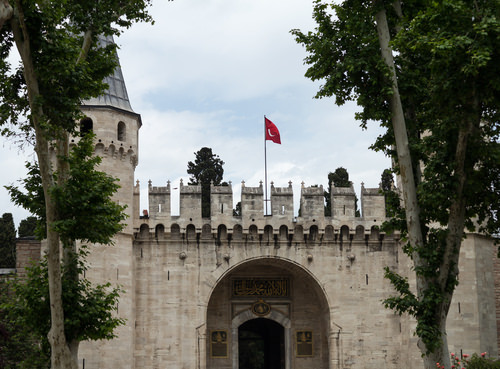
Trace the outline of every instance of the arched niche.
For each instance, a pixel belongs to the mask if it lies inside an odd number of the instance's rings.
[[[273,228],[271,225],[267,225],[264,227],[264,231],[263,242],[268,245],[272,244],[274,240],[273,239]]]
[[[364,234],[365,230],[363,226],[362,225],[358,225],[356,228],[355,233],[355,239],[358,240],[363,240],[364,238]]]
[[[333,241],[334,239],[334,227],[331,225],[327,225],[325,228],[325,240],[328,241]]]
[[[379,240],[380,236],[379,226],[372,226],[371,229],[370,236],[370,240],[374,241],[375,240]]]
[[[163,224],[158,224],[155,228],[155,237],[157,240],[161,240],[164,239],[165,233],[165,228]]]
[[[204,343],[206,357],[199,359],[206,362],[204,367],[208,369],[231,368],[238,369],[239,348],[238,337],[238,328],[250,320],[261,318],[272,320],[284,327],[285,333],[283,358],[285,362],[285,369],[328,369],[331,349],[329,341],[331,324],[329,302],[323,287],[311,272],[299,264],[282,258],[260,257],[260,258],[244,261],[230,268],[217,279],[208,298],[206,314],[206,339]],[[308,331],[313,337],[312,355],[305,360],[296,354],[297,332]],[[227,356],[215,358],[212,354],[212,336],[214,332],[223,332],[227,337]],[[254,290],[252,284],[254,280],[265,281],[275,288],[275,283],[282,282],[287,286],[274,295],[268,295],[266,285]],[[263,304],[269,307],[262,314],[255,308],[255,304]]]
[[[342,240],[347,241],[349,240],[349,227],[347,225],[343,225],[340,230],[340,235]]]
[[[171,239],[176,239],[174,240],[180,239],[180,226],[177,224],[175,223],[171,225],[171,230],[170,228],[171,234]]]
[[[226,242],[228,237],[227,234],[227,227],[223,224],[222,224],[218,226],[217,231],[217,241],[219,245],[222,242]]]
[[[236,240],[240,240],[242,239],[242,235],[243,231],[242,226],[238,224],[237,224],[233,226],[233,239]]]
[[[145,239],[149,238],[149,225],[147,224],[143,224],[140,226],[139,233],[139,238],[141,239]]]
[[[319,233],[318,226],[316,225],[312,225],[309,230],[309,236],[308,238],[310,242],[316,242],[318,238]]]
[[[281,225],[279,229],[279,240],[282,241],[288,241],[288,227],[285,225]]]
[[[304,239],[303,228],[301,225],[296,225],[294,229],[294,241],[299,242],[303,242]]]
[[[256,225],[250,225],[249,230],[249,237],[250,241],[254,241],[258,240],[258,229]]]
[[[186,238],[188,242],[192,242],[196,240],[196,229],[194,225],[193,224],[189,224],[186,228]]]
[[[212,230],[210,224],[204,224],[202,227],[201,237],[204,239],[208,239],[212,237]]]

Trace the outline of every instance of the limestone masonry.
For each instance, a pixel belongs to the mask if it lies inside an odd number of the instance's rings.
[[[120,68],[108,81],[110,88],[107,94],[82,106],[85,117],[81,126],[96,133],[96,154],[103,158],[101,169],[120,179],[121,186],[115,200],[128,206],[127,227],[116,237],[114,246],[93,245],[87,275],[92,281],[119,284],[126,291],[119,300],[118,314],[126,320],[126,325],[118,329],[118,338],[110,341],[80,344],[79,365],[85,369],[152,369],[161,368],[184,369],[247,369],[248,362],[262,363],[262,367],[275,369],[422,368],[422,363],[413,332],[415,323],[406,316],[399,316],[383,307],[381,301],[393,292],[384,275],[384,267],[388,267],[412,279],[411,263],[401,251],[401,241],[398,236],[381,233],[378,228],[386,220],[384,198],[377,189],[361,187],[361,217],[355,217],[355,193],[353,188],[331,188],[332,217],[324,217],[324,188],[302,186],[300,194],[293,194],[291,183],[282,187],[272,185],[270,193],[270,215],[264,215],[263,185],[241,183],[241,216],[233,216],[233,186],[211,186],[211,218],[201,218],[201,187],[177,184],[180,188],[180,216],[171,215],[171,183],[165,186],[149,183],[149,209],[145,215],[139,202],[139,184],[133,176],[138,162],[138,135],[142,119],[130,106]],[[487,352],[491,356],[498,355],[497,312],[495,275],[496,251],[491,240],[477,234],[468,234],[460,255],[460,283],[453,298],[447,326],[450,351],[457,353]],[[294,216],[293,196],[300,196],[301,216]]]

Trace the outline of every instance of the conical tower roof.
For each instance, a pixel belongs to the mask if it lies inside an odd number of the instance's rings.
[[[116,108],[130,112],[135,114],[130,104],[125,83],[120,64],[118,60],[118,64],[113,74],[105,78],[104,82],[108,84],[108,89],[101,95],[95,98],[92,98],[83,102],[83,106],[104,106]],[[103,46],[114,43],[113,36],[108,36],[106,37],[102,36],[99,39],[99,43]],[[118,59],[118,55],[115,57]]]

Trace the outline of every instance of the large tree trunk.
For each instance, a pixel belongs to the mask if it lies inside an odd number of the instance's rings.
[[[393,57],[392,50],[389,44],[390,40],[390,34],[385,9],[378,11],[375,17],[382,58],[390,71],[390,81],[392,85],[392,94],[389,99],[392,123],[394,132],[398,162],[400,170],[401,185],[408,231],[408,239],[410,244],[415,247],[422,246],[424,242],[420,220],[420,209],[417,199],[417,195],[407,131],[403,109],[399,92],[395,67]],[[435,368],[438,361],[448,369],[451,367],[447,347],[435,351],[429,356],[427,346],[421,343],[419,347],[424,357],[425,368],[430,369]],[[416,279],[417,297],[420,300],[428,286],[428,281],[422,276],[417,274]],[[446,311],[439,315],[440,328],[442,332],[443,344],[446,344],[446,333],[445,329],[446,325],[447,308]],[[413,252],[412,257],[415,266],[420,266],[423,262],[417,252]]]
[[[5,23],[6,23],[12,18],[13,14],[13,9],[8,0],[0,0],[0,29],[2,28]]]
[[[48,337],[51,347],[51,369],[77,369],[66,340],[64,330],[64,315],[62,299],[62,293],[60,247],[59,235],[50,226],[57,218],[57,210],[49,192],[53,184],[53,180],[49,148],[47,137],[40,124],[43,116],[43,109],[35,102],[40,95],[37,77],[33,64],[29,36],[26,30],[21,3],[17,0],[15,11],[11,23],[15,41],[24,66],[24,75],[27,87],[31,113],[31,118],[35,131],[36,144],[35,149],[37,156],[45,199],[47,230],[47,257],[51,320],[51,328]]]

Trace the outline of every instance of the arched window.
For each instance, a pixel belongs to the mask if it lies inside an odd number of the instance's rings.
[[[117,129],[117,137],[118,141],[125,141],[126,139],[126,127],[124,122],[120,121],[118,124]]]
[[[93,131],[93,122],[91,118],[85,117],[80,122],[80,136],[83,137],[84,135]]]

